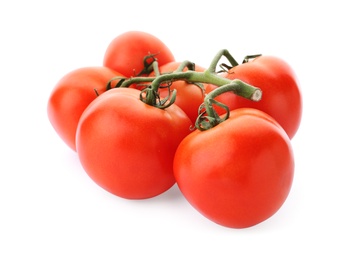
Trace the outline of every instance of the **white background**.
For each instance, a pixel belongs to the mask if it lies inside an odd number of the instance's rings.
[[[346,244],[347,224],[346,202],[347,198],[346,133],[347,90],[346,81],[346,26],[347,22],[344,1],[188,1],[102,1],[14,1],[1,1],[0,8],[0,123],[0,259],[202,259],[313,259],[347,259]],[[267,221],[248,229],[229,229],[218,225],[203,217],[186,202],[176,186],[158,197],[143,201],[131,201],[118,198],[104,191],[91,181],[82,168],[75,153],[60,140],[49,123],[46,110],[49,94],[58,80],[68,72],[80,67],[101,65],[105,49],[114,37],[127,30],[143,30],[160,38],[173,52],[177,60],[189,60],[206,67],[216,52],[223,48],[228,49],[239,62],[247,54],[271,54],[285,59],[294,69],[302,87],[304,110],[301,127],[292,141],[296,164],[295,177],[291,193],[282,208]]]

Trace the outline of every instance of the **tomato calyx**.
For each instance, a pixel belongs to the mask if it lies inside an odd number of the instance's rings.
[[[248,99],[256,102],[260,101],[262,97],[262,93],[261,89],[257,88],[237,79],[235,79],[230,83],[217,88],[204,97],[204,103],[200,106],[197,119],[195,123],[195,127],[201,131],[204,131],[212,128],[223,122],[229,118],[230,111],[228,107],[220,102],[216,101],[214,98],[226,92],[231,91],[238,95]],[[222,116],[219,116],[215,109],[216,106],[220,107],[225,110],[226,113]]]
[[[143,66],[144,66],[142,70],[136,76],[138,77],[143,76],[147,76],[154,70],[154,66],[153,66],[156,61],[157,63],[157,59],[158,58],[154,57],[160,53],[153,54],[149,53],[148,55],[143,58]]]
[[[137,78],[137,82],[139,80],[146,80],[148,75],[152,72],[156,70],[157,70],[158,65],[157,58],[154,56],[158,55],[158,53],[154,54],[149,53],[148,55],[143,58],[143,67],[142,71],[138,73],[138,74],[134,76]],[[106,86],[106,91],[111,89],[112,88],[117,88],[122,86],[124,82],[124,81],[129,80],[129,78],[123,77],[115,77],[108,81],[108,82]],[[98,97],[99,94],[95,91]],[[116,83],[113,82],[117,81],[116,82]]]
[[[251,60],[256,58],[262,56],[262,54],[255,54],[253,55],[248,55],[244,57],[242,64],[247,63]]]
[[[168,94],[165,98],[161,98],[159,94],[158,89],[153,88],[151,85],[146,88],[143,89],[140,94],[140,100],[145,103],[152,106],[162,109],[164,109],[170,106],[175,103],[176,97],[176,90],[170,90],[171,83],[169,81],[165,87],[168,88]],[[164,86],[160,87],[164,89]]]
[[[231,55],[230,56],[228,59],[230,61],[228,62],[233,61],[230,65],[225,63],[222,63],[219,65],[221,69],[218,73],[223,72],[229,73],[229,69],[230,70],[234,67],[238,66],[239,65]],[[245,56],[242,62],[242,64],[247,63],[251,60],[256,58],[262,56],[262,54],[256,54],[252,55],[249,55]]]

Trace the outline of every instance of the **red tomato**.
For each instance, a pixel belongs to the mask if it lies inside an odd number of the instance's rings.
[[[105,92],[107,83],[111,78],[122,75],[106,67],[83,67],[75,70],[65,75],[56,85],[49,98],[48,105],[48,117],[54,129],[62,139],[71,149],[76,150],[75,143],[75,137],[77,125],[80,117],[85,108],[89,105],[89,103],[97,97],[95,90],[100,94]]]
[[[279,209],[286,199],[291,188],[294,171],[294,162],[292,148],[289,138],[283,129],[275,120],[265,113],[259,110],[248,108],[242,108],[230,112],[230,118],[216,126],[206,131],[196,130],[185,138],[178,147],[174,160],[174,174],[178,185],[183,194],[190,203],[194,207],[207,218],[223,226],[235,228],[246,228],[257,224],[269,218]]]
[[[116,88],[108,91],[93,101],[84,112],[81,117],[76,134],[76,143],[78,155],[83,167],[92,180],[108,192],[127,199],[144,199],[158,195],[169,189],[175,182],[172,166],[175,152],[177,147],[183,138],[190,133],[191,122],[184,112],[174,104],[164,110],[146,104],[139,99],[140,91],[132,88]]]
[[[159,65],[174,61],[174,57],[170,50],[161,40],[150,34],[139,31],[129,31],[120,35],[113,39],[107,48],[104,58],[103,65],[121,73],[127,77],[130,77],[138,74],[145,68],[143,63],[144,57],[154,53]]]
[[[293,138],[299,127],[302,114],[302,98],[298,83],[296,76],[290,66],[284,61],[276,57],[268,56],[260,56],[246,63],[244,63],[232,68],[226,76],[228,79],[239,79],[251,85],[258,87],[262,90],[263,94],[262,100],[258,102],[254,102],[232,94],[230,109],[234,109],[243,107],[247,107],[259,109],[267,113],[275,119],[284,129],[290,138]]]

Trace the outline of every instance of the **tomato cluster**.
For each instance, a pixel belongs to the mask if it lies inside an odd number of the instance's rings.
[[[188,61],[177,62],[168,47],[158,38],[145,32],[131,31],[117,36],[106,49],[102,66],[80,68],[67,74],[57,83],[48,100],[48,117],[53,127],[64,142],[77,153],[83,167],[92,180],[108,192],[127,199],[147,199],[161,194],[169,189],[176,183],[184,196],[202,215],[223,226],[235,228],[243,228],[255,225],[271,217],[284,203],[290,191],[294,173],[294,159],[291,141],[300,125],[302,106],[301,93],[293,70],[281,59],[268,56],[247,57],[242,64],[238,64],[226,50],[219,51],[207,69]],[[221,64],[222,71],[215,71],[222,55],[229,60],[231,64]]]

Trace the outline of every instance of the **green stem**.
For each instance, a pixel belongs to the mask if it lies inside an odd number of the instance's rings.
[[[159,76],[160,75],[159,66],[158,62],[156,61],[155,60],[152,64],[153,70],[155,76]]]
[[[217,53],[213,59],[208,69],[203,72],[198,72],[194,71],[195,64],[189,61],[182,62],[177,70],[173,73],[160,76],[153,80],[152,85],[153,89],[157,90],[159,87],[161,82],[167,81],[182,80],[188,81],[194,83],[209,83],[217,86],[221,86],[230,83],[230,80],[223,77],[218,76],[216,73],[216,68],[219,62],[224,55],[232,66],[238,66],[238,63],[226,49],[223,49]],[[189,70],[185,72],[182,71],[186,66]]]
[[[183,61],[175,71],[176,72],[183,72],[186,67],[189,70],[194,71],[195,69],[195,63],[185,60],[187,61]]]
[[[216,70],[216,68],[219,62],[223,56],[227,58],[227,59],[233,67],[237,66],[239,65],[235,59],[232,56],[227,49],[223,49],[217,53],[211,63],[208,69],[206,69],[212,73],[214,73]]]
[[[171,81],[183,80],[188,81],[194,83],[209,83],[217,86],[221,86],[230,83],[230,80],[222,77],[218,76],[215,71],[218,63],[223,56],[225,56],[231,64],[233,66],[237,66],[238,64],[234,58],[230,54],[225,48],[216,54],[207,70],[203,72],[199,72],[195,71],[195,66],[193,62],[187,61],[182,62],[178,68],[172,73],[165,74],[154,77],[134,77],[124,81],[120,87],[127,87],[135,83],[148,82],[152,82],[152,87],[154,91],[158,90],[161,83]],[[184,68],[188,68],[188,71],[183,72]],[[155,69],[156,73],[158,73],[158,69]],[[158,64],[155,62],[153,62],[153,66],[155,66],[154,63]]]
[[[222,94],[226,92],[230,92],[231,91],[240,96],[253,101],[260,101],[262,96],[262,92],[261,89],[248,84],[238,79],[233,79],[230,83],[217,88],[212,91],[207,95],[206,94],[205,100],[212,99],[213,99]]]
[[[170,82],[180,80],[182,80],[193,83],[209,83],[217,86],[221,86],[227,84],[231,82],[231,80],[223,77],[218,76],[217,74],[208,70],[203,71],[205,72],[200,72],[194,71],[188,70],[190,71],[180,72],[176,72],[168,74],[164,74],[157,77],[153,79],[152,83],[152,87],[154,90],[158,90],[162,82]]]
[[[226,85],[230,85],[234,86],[234,92],[239,95],[247,95],[247,88],[243,90],[244,85],[240,83],[236,84],[231,80],[221,76],[216,73],[216,68],[218,64],[223,56],[230,62],[231,66],[237,66],[239,65],[226,49],[223,49],[216,54],[208,68],[203,72],[199,72],[195,71],[195,64],[189,61],[182,62],[178,68],[171,73],[161,74],[158,67],[158,63],[155,59],[150,65],[151,69],[154,69],[155,77],[133,77],[122,81],[118,87],[128,87],[133,84],[138,83],[151,83],[151,85],[142,91],[140,97],[142,101],[150,105],[161,108],[165,108],[173,103],[175,99],[176,93],[170,91],[170,85],[175,81],[181,80],[199,85],[203,83],[207,83],[215,85],[219,87]],[[169,90],[169,96],[160,101],[159,88],[163,87],[163,83]],[[185,67],[189,70],[184,71]]]
[[[260,54],[256,54],[254,55],[249,55],[245,56],[243,62],[241,63],[247,63],[252,59],[254,59],[262,55]]]
[[[143,70],[139,73],[138,72],[137,76],[149,75],[154,69],[154,65],[155,61],[157,64],[157,59],[154,57],[158,54],[150,54],[146,56],[145,56],[143,60],[143,64],[144,66]]]
[[[134,77],[130,78],[122,82],[122,84],[118,87],[126,88],[133,84],[138,83],[151,82],[157,77]]]
[[[258,88],[252,86],[240,80],[236,79],[229,83],[220,87],[215,89],[205,96],[204,102],[199,111],[199,115],[195,123],[196,128],[202,131],[207,130],[214,127],[224,121],[228,119],[230,113],[229,108],[225,105],[215,100],[216,97],[226,92],[234,92],[235,94],[253,101],[260,101],[262,96],[262,91]],[[215,110],[214,106],[218,106],[223,108],[226,112],[225,116],[222,119]]]

